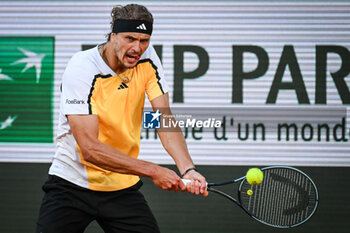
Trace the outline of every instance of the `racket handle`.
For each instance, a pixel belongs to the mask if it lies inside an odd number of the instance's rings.
[[[181,179],[184,185],[187,186],[187,184],[191,183],[191,180],[187,179]],[[208,184],[207,182],[206,186]]]

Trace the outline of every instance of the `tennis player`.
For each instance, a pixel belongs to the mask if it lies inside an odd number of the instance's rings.
[[[150,42],[152,32],[153,16],[144,6],[133,4],[124,6],[115,6],[112,11],[111,31],[106,42],[90,50],[79,52],[72,57],[67,66],[62,79],[62,88],[56,153],[49,171],[49,178],[42,187],[45,193],[40,210],[36,232],[41,233],[83,232],[91,221],[96,220],[106,233],[129,232],[149,233],[159,232],[156,221],[142,194],[138,191],[142,184],[139,177],[146,177],[151,179],[155,185],[164,190],[187,191],[196,194],[209,195],[205,188],[206,180],[195,168],[188,152],[184,138],[180,130],[169,132],[157,132],[164,147],[174,160],[182,177],[194,181],[186,187],[174,171],[147,161],[138,160],[143,107],[146,93],[154,109],[161,109],[170,116],[168,88],[164,78],[162,66]]]

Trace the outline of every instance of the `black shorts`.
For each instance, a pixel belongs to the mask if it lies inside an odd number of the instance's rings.
[[[156,221],[146,201],[143,196],[138,190],[142,185],[142,181],[129,188],[120,191],[106,192],[94,191],[80,187],[56,176],[50,176],[43,186],[45,193],[40,210],[39,217],[37,223],[36,233],[83,233],[87,226],[95,219],[106,233],[126,233],[130,232],[149,233],[158,233],[159,229]]]

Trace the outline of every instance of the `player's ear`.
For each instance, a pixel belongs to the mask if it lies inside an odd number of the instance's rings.
[[[110,36],[110,41],[113,43],[115,43],[117,39],[117,34],[115,33],[111,33]]]

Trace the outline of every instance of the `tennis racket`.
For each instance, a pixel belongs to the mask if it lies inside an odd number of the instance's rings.
[[[250,216],[254,219],[264,224],[278,228],[289,228],[298,226],[308,221],[315,212],[318,205],[318,192],[315,183],[303,172],[293,167],[281,166],[272,166],[263,168],[261,170],[264,176],[262,183],[256,185],[252,185],[248,183],[245,176],[240,178],[219,183],[207,183],[207,190],[218,194],[225,197],[239,206]],[[231,184],[240,182],[238,190],[237,199],[228,194],[212,187]],[[182,179],[185,185],[192,180]]]

